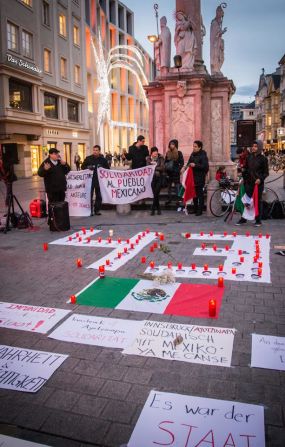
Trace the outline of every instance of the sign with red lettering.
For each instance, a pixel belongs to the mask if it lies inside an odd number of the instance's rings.
[[[41,388],[68,356],[60,354],[48,352],[26,349],[4,345],[0,345],[0,388],[8,389],[25,392],[35,393]]]
[[[229,401],[225,401],[170,393],[158,392],[152,390],[146,402],[130,439],[127,447],[145,447],[162,446],[187,447],[265,447],[264,416],[264,408],[260,406]]]
[[[0,327],[34,332],[46,334],[51,329],[63,318],[71,312],[68,310],[22,304],[4,302],[0,302]]]
[[[129,170],[110,170],[102,168],[98,168],[98,176],[100,187],[103,203],[118,204],[127,204],[147,198],[152,198],[153,196],[151,185],[155,169],[155,165],[151,165],[140,168]]]

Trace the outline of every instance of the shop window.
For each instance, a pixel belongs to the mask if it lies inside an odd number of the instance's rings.
[[[68,111],[68,120],[74,122],[79,122],[79,106],[78,102],[72,101],[73,100],[69,100],[67,101]]]
[[[46,117],[56,119],[58,118],[58,100],[57,96],[53,95],[49,93],[44,93],[44,113]]]
[[[51,51],[47,49],[44,49],[44,71],[47,73],[52,73],[51,64]]]
[[[80,34],[79,27],[76,25],[74,25],[73,28],[73,41],[74,45],[80,46]]]
[[[48,2],[47,1],[43,1],[43,24],[49,27],[50,25],[50,6]]]
[[[15,25],[10,22],[7,22],[7,48],[12,51],[19,52],[19,30],[18,26]]]
[[[29,58],[33,58],[33,39],[32,34],[24,30],[22,32],[22,51],[24,56]]]
[[[64,37],[68,36],[67,35],[66,24],[66,16],[63,14],[59,14],[59,34]]]
[[[31,85],[22,82],[14,79],[9,79],[9,93],[10,107],[15,109],[28,111],[32,111],[32,89]]]

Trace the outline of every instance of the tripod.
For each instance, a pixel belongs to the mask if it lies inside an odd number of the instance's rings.
[[[23,209],[15,195],[13,194],[13,190],[12,183],[8,182],[6,188],[7,186],[7,197],[8,207],[5,226],[3,230],[5,234],[10,230],[10,223],[12,227],[13,226],[16,226],[15,209],[15,201],[18,206],[20,210],[22,215],[26,214]],[[33,225],[31,220],[27,215],[27,219],[28,227],[33,227]]]

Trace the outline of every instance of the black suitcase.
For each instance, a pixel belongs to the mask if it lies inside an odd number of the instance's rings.
[[[68,202],[64,201],[65,202],[59,202],[49,203],[48,210],[49,208],[49,217],[48,222],[50,229],[50,231],[66,231],[70,229],[70,222],[69,215]]]

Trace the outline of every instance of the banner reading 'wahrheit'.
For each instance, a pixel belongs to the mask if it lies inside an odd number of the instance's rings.
[[[102,168],[98,168],[98,175],[103,203],[118,204],[128,204],[146,198],[152,198],[153,194],[151,184],[155,169],[155,166],[149,166],[137,169],[122,171],[124,170],[109,170]]]

